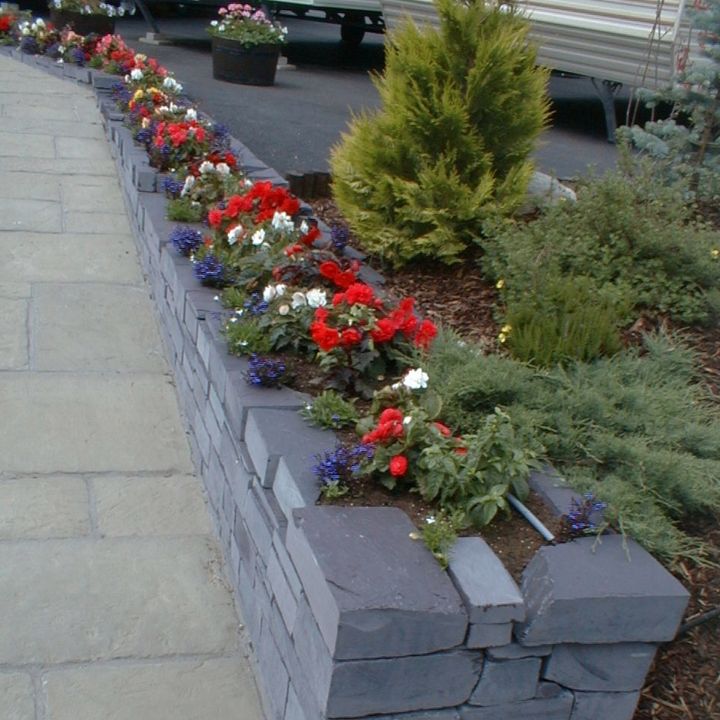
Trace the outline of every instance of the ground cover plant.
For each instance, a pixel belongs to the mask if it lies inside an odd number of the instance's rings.
[[[464,431],[473,431],[497,405],[505,409],[518,429],[531,434],[544,449],[544,455],[578,490],[591,491],[608,504],[607,519],[667,562],[686,557],[700,557],[701,545],[678,526],[695,516],[710,516],[720,508],[720,431],[717,408],[697,376],[691,352],[672,339],[661,335],[646,337],[643,350],[633,349],[594,363],[577,362],[544,370],[498,355],[483,356],[475,346],[459,344],[453,336],[444,336],[429,357],[428,372],[444,401],[444,417]]]

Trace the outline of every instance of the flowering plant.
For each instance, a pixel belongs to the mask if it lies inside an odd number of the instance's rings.
[[[187,166],[197,158],[210,153],[211,134],[207,126],[195,120],[178,122],[158,122],[154,127],[154,132],[152,142],[149,148],[150,162],[151,166],[163,171]]]
[[[226,197],[238,191],[248,182],[239,171],[236,158],[232,152],[225,153],[211,153],[201,161],[190,164],[188,175],[181,179],[177,175],[164,179],[164,190],[170,201],[168,205],[168,216],[172,219],[178,210],[190,211],[198,221],[204,220],[209,209]]]
[[[371,415],[357,423],[364,443],[375,447],[372,459],[362,465],[361,471],[372,475],[391,490],[399,483],[416,488],[425,500],[437,502],[441,509],[457,517],[462,516],[464,525],[483,526],[490,522],[499,510],[508,510],[506,495],[511,491],[524,498],[528,493],[527,478],[535,462],[535,452],[516,436],[509,416],[498,409],[486,418],[484,424],[475,434],[458,436],[437,419],[442,406],[438,397],[427,389],[428,375],[418,368],[407,372],[400,382],[376,392]]]
[[[279,283],[266,285],[261,293],[250,293],[227,326],[226,331],[230,348],[239,354],[245,354],[258,351],[256,339],[260,339],[261,347],[276,351],[291,350],[296,353],[307,354],[315,350],[310,342],[307,331],[316,308],[325,306],[329,301],[325,290],[316,287],[306,290],[294,288]]]
[[[131,82],[130,73],[135,69],[143,71],[143,77],[139,78],[136,72],[137,83],[141,79],[146,83],[159,84],[168,74],[167,70],[160,65],[157,60],[148,57],[144,54],[136,52],[128,46],[120,35],[106,35],[98,40],[89,63],[91,67],[100,68],[109,74],[113,74],[126,76],[126,81]]]
[[[41,18],[34,20],[25,20],[19,23],[17,27],[20,38],[20,50],[25,53],[30,54],[43,54],[49,47],[57,42],[59,38],[59,33],[49,23],[45,23]]]
[[[408,365],[419,350],[427,350],[436,333],[436,328],[430,320],[419,321],[414,312],[414,298],[406,298],[393,308],[376,295],[372,287],[362,282],[351,282],[343,291],[334,293],[331,305],[317,309],[310,330],[311,339],[317,345],[321,366],[333,371],[332,385],[341,387],[348,386],[367,396],[372,388],[366,380],[384,376]],[[328,265],[319,272],[332,275],[336,284],[344,284],[350,280],[353,273]]]
[[[218,12],[220,19],[211,21],[208,31],[211,36],[236,40],[246,47],[268,44],[275,45],[286,42],[287,29],[279,24],[271,21],[261,9],[254,9],[251,5],[230,3],[227,7],[221,7]]]
[[[15,42],[19,33],[18,27],[18,23],[29,19],[29,13],[25,12],[16,12],[0,10],[0,45],[10,44]]]
[[[58,49],[58,53],[63,63],[68,63],[83,66],[90,60],[97,42],[97,36],[83,36],[76,33],[71,28],[66,28],[61,31]]]
[[[126,14],[126,10],[123,4],[117,6],[98,0],[51,0],[49,8],[65,12],[71,12],[86,15],[102,15],[110,17],[122,17]],[[135,8],[133,4],[128,11],[129,14],[134,14]]]

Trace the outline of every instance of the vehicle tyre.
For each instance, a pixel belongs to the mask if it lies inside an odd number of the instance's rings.
[[[342,41],[348,45],[355,47],[359,46],[363,39],[365,34],[364,28],[360,27],[356,24],[362,21],[363,17],[357,16],[359,17],[348,18],[348,21],[342,23],[340,31]]]

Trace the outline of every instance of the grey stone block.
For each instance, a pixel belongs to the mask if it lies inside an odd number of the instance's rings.
[[[289,685],[288,692],[287,701],[284,716],[285,720],[307,720],[299,700],[293,688],[292,684]]]
[[[541,646],[525,647],[516,643],[495,647],[489,647],[486,654],[488,658],[497,659],[518,659],[528,657],[539,657],[549,655],[553,649],[551,645]]]
[[[333,673],[334,663],[320,631],[313,613],[306,601],[301,599],[298,604],[296,619],[292,635],[297,656],[303,659],[303,664],[307,671],[307,678],[311,692],[321,710],[326,707]]]
[[[522,658],[524,659],[497,661],[486,658],[479,681],[469,701],[470,704],[485,706],[512,703],[533,698],[536,694],[538,686],[540,669],[542,662],[540,658]]]
[[[112,90],[113,86],[121,81],[120,77],[105,73],[102,71],[93,69],[91,70],[92,78],[92,85],[95,90]]]
[[[276,554],[272,551],[269,557],[267,570],[268,574],[268,580],[272,593],[280,612],[288,633],[292,632],[297,614],[298,602],[299,598],[293,591],[289,582],[285,576]]]
[[[544,678],[575,690],[616,692],[638,690],[643,686],[644,680],[655,655],[656,649],[654,645],[639,643],[623,643],[612,645],[557,645],[548,659],[543,674]]]
[[[484,540],[478,537],[458,538],[451,552],[448,570],[466,605],[470,623],[494,624],[525,620],[524,598],[516,584],[502,563]]]
[[[267,557],[272,541],[272,536],[274,528],[271,519],[267,514],[262,505],[257,495],[260,488],[256,487],[251,487],[248,492],[243,514],[250,535],[261,557]]]
[[[267,626],[263,624],[259,642],[256,648],[256,653],[261,676],[267,680],[261,686],[264,705],[268,720],[283,720],[287,699],[289,677],[278,650]]]
[[[275,472],[272,491],[276,498],[288,521],[291,522],[292,513],[294,509],[315,504],[320,494],[320,488],[317,480],[309,471],[310,464],[304,468],[292,467],[284,457],[280,457]]]
[[[244,375],[248,367],[247,359],[228,356],[229,367],[234,367],[228,373],[224,395],[222,399],[228,423],[238,439],[242,440],[244,436],[247,413],[250,408],[279,408],[298,409],[309,403],[309,396],[286,388],[278,389],[258,388],[247,383]]]
[[[263,169],[256,169],[248,170],[247,174],[250,179],[256,182],[259,181],[269,181],[275,186],[284,187],[288,187],[288,182],[274,170],[271,168],[267,168]]]
[[[526,600],[527,621],[516,628],[516,635],[523,645],[536,645],[554,643],[586,643],[653,642],[669,640],[674,637],[690,596],[682,585],[639,545],[632,540],[610,535],[602,538],[601,544],[591,537],[552,547],[542,547],[523,572],[522,590]]]
[[[133,185],[138,191],[146,193],[154,193],[156,189],[157,173],[145,160],[141,162],[139,160],[134,163],[132,177]]]
[[[459,709],[461,720],[569,720],[573,707],[574,698],[571,692],[552,683],[541,683],[536,698],[524,701],[499,705],[481,707],[468,705],[463,706]],[[598,718],[594,720],[615,720],[610,718]]]
[[[386,659],[350,661],[337,663],[333,673],[326,714],[331,718],[350,718],[376,714],[452,707],[464,703],[475,684],[477,655],[459,650],[437,654]]]
[[[469,630],[466,642],[467,647],[475,649],[488,648],[492,648],[500,646],[506,646],[512,641],[513,625],[510,621],[509,623],[493,624],[471,624]]]
[[[313,427],[306,423],[295,409],[278,409],[254,408],[249,410],[246,423],[244,439],[256,472],[264,487],[272,487],[280,456],[285,458],[288,468],[292,468],[298,483],[318,484],[311,470],[314,454],[333,448],[337,442],[333,433]]]
[[[544,466],[541,470],[532,471],[528,480],[530,486],[543,500],[556,515],[561,516],[567,513],[571,508],[572,500],[582,500],[581,496],[571,488],[563,478],[550,466]]]
[[[296,510],[288,527],[286,545],[328,647],[336,659],[391,657],[431,652],[456,646],[463,642],[468,620],[461,600],[451,582],[424,546],[409,539],[414,526],[403,512],[395,508],[357,508],[322,506],[311,506]]]
[[[450,707],[450,709],[426,711],[414,712],[398,714],[379,716],[375,720],[460,720],[460,715],[456,709]]]
[[[614,693],[575,692],[575,703],[571,716],[571,720],[632,720],[640,697],[640,692]]]
[[[379,287],[385,284],[385,278],[379,273],[364,263],[358,273],[358,277],[361,281],[366,283],[375,287]]]

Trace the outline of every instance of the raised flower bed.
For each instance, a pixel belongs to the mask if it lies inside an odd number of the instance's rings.
[[[256,654],[259,681],[269,718],[346,718],[367,716],[477,720],[533,719],[558,720],[630,719],[658,643],[673,639],[689,597],[680,584],[640,546],[615,535],[542,548],[527,566],[520,588],[481,538],[463,538],[456,546],[447,572],[442,571],[430,553],[409,536],[415,527],[399,509],[315,506],[320,490],[310,469],[309,456],[334,446],[333,434],[307,426],[297,412],[308,399],[289,389],[264,390],[246,383],[247,360],[228,355],[222,332],[224,317],[212,290],[199,285],[189,264],[168,240],[175,225],[167,220],[160,173],[149,166],[145,150],[136,144],[111,101],[109,89],[114,79],[95,71],[83,71],[95,89],[124,190],[143,265],[154,296],[198,471],[204,480],[232,582]],[[570,491],[549,475],[535,474],[532,482],[559,514],[568,510]],[[251,179],[282,180],[234,139],[230,146]],[[13,52],[15,57],[51,68],[50,61]]]

